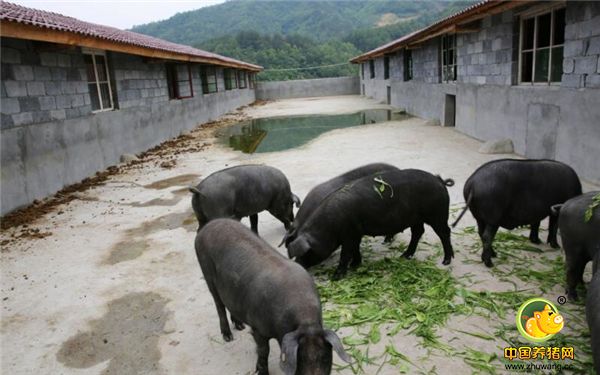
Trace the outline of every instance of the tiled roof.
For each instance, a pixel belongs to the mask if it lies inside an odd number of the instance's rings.
[[[487,9],[497,5],[510,2],[511,1],[489,0],[483,0],[447,17],[444,18],[426,27],[413,32],[367,52],[352,59],[349,61],[357,63],[380,55],[384,53],[389,52],[404,46],[409,43],[436,31],[439,29],[457,22],[465,17],[477,14]]]
[[[0,19],[3,23],[7,21],[36,26],[42,28],[78,34],[117,43],[186,55],[196,57],[209,59],[226,64],[230,63],[253,70],[261,70],[262,67],[184,45],[174,43],[130,31],[125,31],[112,27],[83,21],[56,13],[29,8],[3,1],[0,4]]]

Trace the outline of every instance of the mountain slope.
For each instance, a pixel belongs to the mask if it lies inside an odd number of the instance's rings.
[[[302,34],[318,41],[342,38],[355,29],[375,28],[385,14],[389,18],[390,14],[396,16],[398,20],[415,19],[425,14],[436,14],[448,7],[450,3],[442,1],[424,1],[416,2],[390,1],[274,1],[232,0],[225,3],[178,14],[166,20],[133,27],[132,31],[154,36],[182,44],[198,45],[207,40],[233,34],[239,31],[256,31],[266,34],[278,33],[283,35]]]

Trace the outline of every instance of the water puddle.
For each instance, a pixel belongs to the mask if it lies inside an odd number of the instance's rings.
[[[160,337],[165,334],[165,325],[172,313],[166,309],[167,299],[154,292],[140,292],[128,294],[120,298],[110,301],[107,305],[107,313],[99,319],[90,322],[88,330],[77,334],[63,343],[56,356],[59,362],[70,368],[85,369],[107,361],[107,365],[101,374],[153,374],[163,372],[160,364],[161,354],[159,347]]]
[[[412,117],[405,113],[382,109],[367,110],[351,114],[335,115],[316,115],[283,117],[261,118],[244,121],[221,130],[218,135],[221,142],[236,150],[246,153],[259,153],[279,151],[290,149],[300,146],[328,131],[335,129],[352,127],[389,121],[399,121]]]
[[[200,175],[196,174],[185,174],[157,181],[144,185],[145,188],[158,190],[167,188],[175,186],[184,186],[195,185],[195,181],[199,179]]]

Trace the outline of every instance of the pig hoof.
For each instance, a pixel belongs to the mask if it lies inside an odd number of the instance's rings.
[[[451,258],[446,259],[445,257],[442,263],[444,265],[449,265],[451,262]]]
[[[492,260],[490,259],[484,259],[483,261],[486,266],[486,267],[491,268],[494,266]]]
[[[344,277],[346,272],[344,271],[336,270],[332,277],[333,282],[334,281],[337,281],[343,278]]]
[[[361,266],[362,262],[363,261],[359,261],[357,262],[352,262],[349,267],[350,267],[351,270],[355,270]]]
[[[572,302],[577,302],[578,300],[578,295],[576,291],[569,291],[565,292],[567,293],[568,300]]]
[[[549,241],[550,246],[555,249],[559,249],[560,247],[560,245],[555,241],[551,241],[550,243]]]
[[[227,332],[229,333],[224,333],[222,334],[223,338],[226,342],[229,342],[233,341],[233,336],[231,332]]]
[[[245,325],[242,323],[234,323],[235,330],[236,329],[240,331],[245,329]]]
[[[540,244],[542,243],[540,239],[538,238],[540,237],[536,237],[534,238],[530,238],[530,242],[531,242],[535,244]]]
[[[414,253],[405,252],[401,255],[406,259],[412,259],[412,258],[414,254]]]

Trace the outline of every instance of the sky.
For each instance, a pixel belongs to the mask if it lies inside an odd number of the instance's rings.
[[[226,0],[120,0],[64,0],[60,1],[46,0],[6,0],[24,6],[58,13],[85,21],[116,27],[122,29],[128,29],[133,26],[169,18],[177,13],[196,9],[207,6],[223,3]]]

